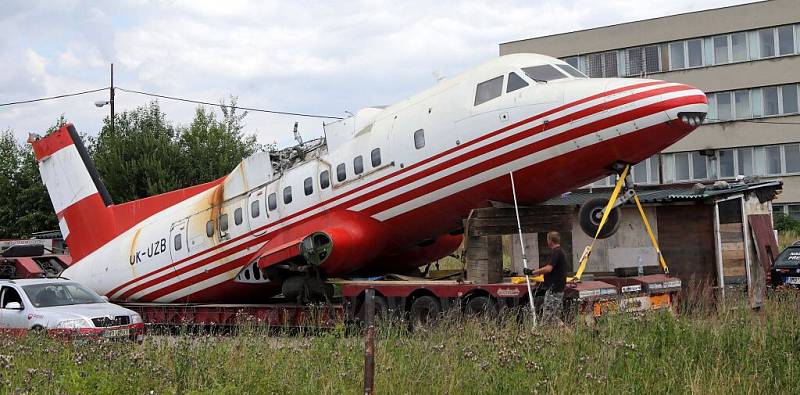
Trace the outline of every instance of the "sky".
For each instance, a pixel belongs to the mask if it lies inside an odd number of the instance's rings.
[[[0,103],[24,100],[107,87],[109,83],[109,63],[114,63],[114,79],[117,87],[217,103],[233,95],[241,106],[274,110],[340,116],[367,106],[392,104],[433,85],[440,76],[451,76],[498,56],[498,43],[526,38],[748,2],[744,0],[651,0],[395,1],[207,1],[173,0],[59,1],[5,0],[0,7]],[[22,141],[30,132],[42,133],[63,114],[81,132],[96,136],[109,107],[98,108],[92,103],[108,99],[108,91],[30,104],[0,107],[0,130],[10,129]],[[256,135],[259,143],[291,144],[293,122],[299,121],[301,135],[306,139],[321,136],[323,119],[282,116],[250,112],[245,119],[245,133]],[[173,125],[189,124],[198,105],[159,99],[159,103]],[[143,105],[153,98],[116,90],[115,109],[117,113]]]

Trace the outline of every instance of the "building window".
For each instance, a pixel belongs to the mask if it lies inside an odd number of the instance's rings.
[[[363,162],[363,157],[360,155],[354,158],[354,173],[357,175],[362,174],[364,169]]]
[[[424,147],[425,145],[425,141],[424,130],[420,129],[414,132],[414,144],[416,149],[420,149]]]
[[[720,178],[731,178],[735,177],[735,173],[734,160],[733,150],[728,149],[724,150],[719,150],[718,152],[719,172]]]
[[[778,45],[778,55],[789,55],[795,53],[795,47],[794,26],[790,25],[786,26],[782,26],[777,28]]]
[[[728,121],[732,119],[731,102],[731,96],[729,92],[716,93],[717,116],[718,120],[723,121]]]
[[[784,146],[784,153],[785,161],[786,173],[800,173],[800,144],[789,144]]]
[[[206,229],[207,237],[212,237],[214,234],[214,225],[213,221],[209,220],[206,224]]]
[[[371,151],[371,163],[373,168],[380,166],[381,162],[381,157],[380,148],[376,148]]]
[[[695,151],[691,153],[692,171],[692,178],[697,180],[704,179],[708,178],[707,163],[707,159],[705,155],[701,155],[699,151]]]
[[[223,214],[219,216],[219,227],[221,232],[223,232],[227,231],[229,227],[228,220],[228,214]]]
[[[687,43],[688,67],[698,67],[703,66],[703,39],[695,39],[693,40],[688,40]]]
[[[738,33],[734,33],[730,35],[731,39],[731,55],[733,62],[746,61],[747,59],[747,55],[748,51],[747,46],[747,34],[743,32]]]
[[[503,80],[504,76],[500,76],[483,82],[477,85],[475,98],[474,105],[476,106],[498,97],[502,94]]]
[[[260,200],[256,200],[252,202],[251,203],[250,209],[251,213],[251,218],[255,218],[259,217],[260,213]]]
[[[511,92],[528,86],[529,84],[516,73],[512,72],[509,75],[506,92]]]
[[[321,189],[325,189],[329,187],[330,185],[330,175],[328,170],[325,170],[320,173],[319,179],[320,177],[320,187]]]
[[[787,207],[788,216],[796,220],[800,220],[800,205],[796,204],[788,204]]]
[[[773,86],[774,87],[768,87],[762,88],[763,94],[763,102],[764,115],[768,116],[771,115],[775,115],[779,114],[779,104],[778,91],[777,87]]]
[[[798,112],[798,93],[797,84],[787,85],[781,86],[782,106],[783,107],[781,113],[784,114],[792,114]]]
[[[176,234],[173,240],[173,242],[174,250],[177,251],[181,249],[182,247],[182,239],[181,234]]]
[[[277,206],[277,202],[276,193],[271,193],[268,197],[268,207],[269,211],[272,211],[276,210]]]
[[[564,58],[563,60],[574,68],[579,69],[579,59],[577,56],[573,56],[573,57]]]
[[[587,73],[589,77],[618,77],[617,51],[609,51],[607,52],[590,54],[586,56],[587,67]]]
[[[719,36],[713,38],[714,58],[714,64],[723,64],[729,62],[729,35]]]
[[[283,198],[284,204],[290,204],[292,201],[292,193],[291,186],[288,186],[283,189]]]
[[[685,68],[684,55],[684,42],[674,42],[669,44],[670,64],[670,69],[673,70],[681,69]]]
[[[780,146],[768,146],[764,148],[766,156],[766,175],[777,175],[781,174],[781,153]]]
[[[735,113],[735,119],[747,119],[752,117],[750,95],[749,90],[740,90],[738,91],[734,91]]]
[[[304,181],[304,192],[307,197],[313,193],[313,182],[311,177],[307,177]]]
[[[242,207],[235,209],[234,214],[234,219],[235,225],[239,226],[240,225],[242,224],[243,220]]]
[[[690,171],[689,158],[688,153],[674,153],[675,169],[675,180],[680,181],[687,181],[691,179]]]
[[[775,56],[774,31],[772,28],[758,31],[759,44],[760,50],[760,58],[764,58],[771,57]]]
[[[753,151],[751,147],[746,147],[744,148],[739,148],[736,150],[737,162],[737,174],[744,176],[753,176]]]
[[[342,163],[337,166],[337,181],[339,182],[343,182],[346,178],[346,167],[344,163]]]

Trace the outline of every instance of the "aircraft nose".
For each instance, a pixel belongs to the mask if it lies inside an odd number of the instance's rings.
[[[689,85],[658,80],[642,79],[609,79],[604,87],[604,92],[614,92],[607,97],[606,103],[610,106],[616,104],[637,102],[643,106],[647,106],[653,109],[660,110],[667,116],[667,121],[682,128],[691,130],[699,126],[705,118],[708,110],[707,98],[701,90]]]

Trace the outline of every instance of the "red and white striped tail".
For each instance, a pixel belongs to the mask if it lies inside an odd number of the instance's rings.
[[[58,218],[60,229],[74,261],[79,260],[107,242],[115,233],[114,215],[109,207],[112,203],[109,195],[102,183],[73,125],[67,123],[57,131],[42,138],[31,137],[29,141],[32,145],[39,167],[40,173]]]

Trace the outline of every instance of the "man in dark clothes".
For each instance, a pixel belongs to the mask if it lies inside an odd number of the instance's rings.
[[[544,266],[532,271],[526,268],[524,273],[532,276],[536,276],[541,274],[545,277],[542,286],[546,290],[543,303],[542,324],[548,324],[555,323],[562,324],[560,317],[563,306],[563,294],[566,281],[566,257],[560,245],[560,234],[554,231],[547,234],[547,240],[548,246],[551,250],[550,260]]]

